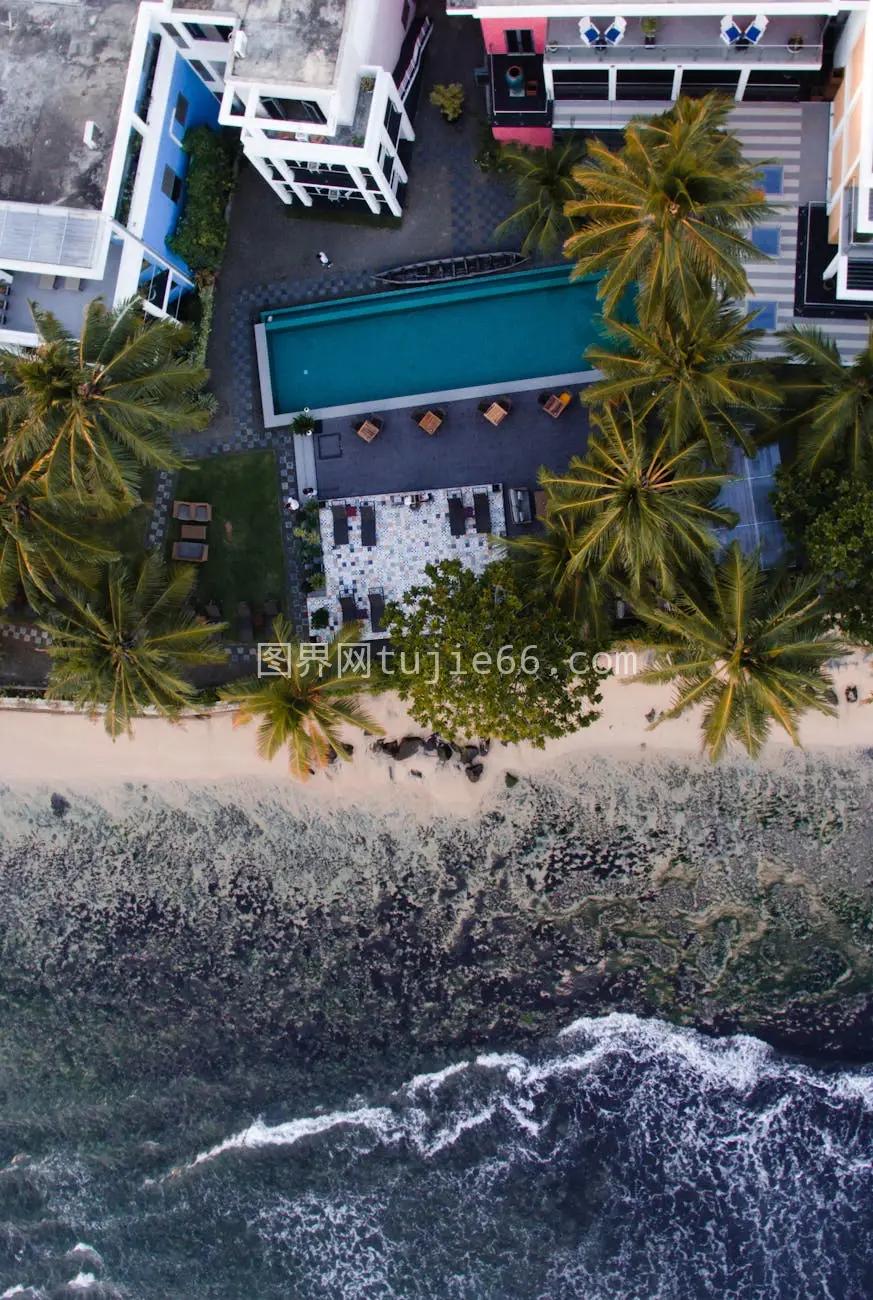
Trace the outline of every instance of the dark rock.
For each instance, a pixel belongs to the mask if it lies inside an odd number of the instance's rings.
[[[400,742],[395,740],[377,742],[378,748],[381,752],[385,753],[393,757],[396,756]]]
[[[465,767],[466,777],[472,782],[478,782],[484,770],[484,765],[480,763],[473,763]]]
[[[486,756],[490,751],[491,743],[490,739],[484,739],[479,742],[478,751],[481,756]]]
[[[422,771],[415,769],[410,769],[410,776],[419,779],[423,779],[423,775]]]
[[[61,795],[57,793],[52,793],[50,800],[51,809],[56,817],[63,817],[68,811],[70,807],[69,801]]]
[[[466,745],[460,753],[461,761],[466,765],[473,764],[479,756],[479,750],[477,745]]]
[[[393,752],[398,761],[403,761],[413,756],[422,750],[425,742],[421,737],[415,736],[407,736],[396,743],[396,747]]]
[[[439,738],[436,734],[432,734],[424,741],[423,752],[430,754],[436,752],[439,745]]]
[[[504,779],[506,788],[511,789],[515,787],[519,782],[519,778],[511,772],[506,772]]]
[[[440,742],[437,746],[437,752],[438,756],[444,763],[451,759],[453,753],[453,749],[451,745],[445,742]]]

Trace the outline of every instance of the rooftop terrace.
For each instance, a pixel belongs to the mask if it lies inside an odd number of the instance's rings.
[[[102,201],[137,10],[135,0],[117,0],[106,5],[10,3],[0,27],[0,200],[98,208]],[[100,131],[96,151],[84,146],[83,137],[87,120],[95,121]]]
[[[247,40],[245,57],[234,60],[233,77],[246,81],[293,83],[320,88],[329,88],[334,84],[338,58],[347,10],[346,0],[232,0],[229,5],[212,4],[212,9],[232,9],[240,15]]]

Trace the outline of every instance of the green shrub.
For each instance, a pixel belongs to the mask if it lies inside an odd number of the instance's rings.
[[[183,146],[191,161],[186,179],[183,205],[175,233],[167,239],[168,247],[194,271],[217,271],[221,263],[227,239],[226,206],[234,184],[234,150],[225,135],[217,133],[207,126],[197,126],[186,132]]]
[[[310,625],[312,629],[324,629],[329,626],[330,618],[329,610],[325,607],[321,607],[313,612],[310,619]]]
[[[450,83],[448,84],[436,84],[433,88],[429,98],[431,104],[439,108],[443,116],[447,122],[454,122],[461,117],[464,105],[464,91],[462,83]]]

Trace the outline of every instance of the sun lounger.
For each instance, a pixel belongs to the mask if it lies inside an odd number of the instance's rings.
[[[207,537],[207,527],[203,524],[182,524],[180,528],[180,538],[184,541],[188,540],[201,541],[205,541]]]
[[[488,494],[484,493],[474,493],[474,506],[476,531],[479,533],[490,533],[492,530],[492,525],[489,499]]]
[[[206,561],[208,557],[208,545],[199,541],[187,540],[181,540],[173,544],[172,553],[172,559],[175,560],[196,563],[201,563]]]
[[[369,505],[362,505],[360,510],[361,530],[361,541],[363,546],[368,547],[374,547],[377,543],[375,510],[373,506]]]
[[[359,616],[356,601],[353,596],[343,596],[339,598],[343,625],[347,625],[358,621]]]
[[[369,601],[369,613],[371,628],[373,634],[381,634],[383,630],[382,625],[382,620],[384,616],[385,606],[384,595],[380,592],[370,592],[368,597]]]
[[[211,521],[212,515],[212,508],[209,502],[193,502],[176,500],[173,506],[173,518],[184,522],[201,523],[207,523]]]
[[[333,537],[334,545],[338,546],[347,545],[349,541],[349,529],[348,518],[345,506],[334,506],[332,509],[333,521]]]
[[[466,520],[462,498],[452,496],[448,500],[450,530],[451,535],[457,537],[465,535],[466,531]]]

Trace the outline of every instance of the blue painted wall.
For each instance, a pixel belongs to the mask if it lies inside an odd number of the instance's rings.
[[[177,54],[161,131],[161,138],[150,199],[143,230],[143,241],[167,259],[170,264],[185,272],[189,270],[184,261],[166,247],[166,238],[175,230],[184,196],[184,187],[178,203],[174,203],[161,189],[165,166],[169,166],[178,175],[184,178],[187,173],[189,157],[173,139],[170,133],[177,97],[181,92],[190,104],[184,131],[203,124],[216,127],[218,119],[219,103],[185,60]],[[180,139],[184,138],[178,126],[175,133]]]

